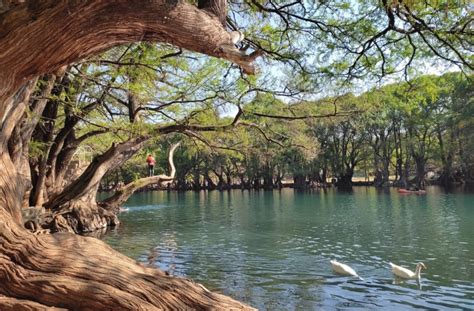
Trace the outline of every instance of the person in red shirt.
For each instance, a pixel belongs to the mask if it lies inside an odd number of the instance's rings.
[[[154,167],[156,162],[152,155],[150,154],[148,154],[146,161],[148,165],[148,176],[154,176]]]

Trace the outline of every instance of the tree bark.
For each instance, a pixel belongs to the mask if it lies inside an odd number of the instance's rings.
[[[20,211],[26,187],[29,182],[28,178],[19,174],[15,165],[8,151],[8,143],[15,127],[21,119],[32,92],[36,83],[36,79],[28,82],[18,90],[16,94],[9,99],[5,104],[6,111],[4,113],[2,121],[0,124],[0,170],[2,173],[0,177],[0,210],[3,210],[10,214],[12,220],[20,224],[22,219]]]
[[[124,1],[93,1],[27,0],[0,8],[0,166],[0,269],[0,309],[7,310],[18,303],[25,309],[41,309],[45,306],[79,310],[96,310],[223,309],[251,309],[230,298],[210,292],[200,285],[188,280],[167,276],[161,271],[144,267],[115,251],[99,240],[65,233],[35,236],[22,227],[21,203],[24,192],[24,185],[8,152],[7,143],[25,108],[25,101],[32,89],[29,81],[40,75],[54,71],[62,66],[92,55],[118,44],[142,40],[168,42],[184,48],[231,60],[248,72],[253,72],[252,62],[258,54],[245,55],[232,46],[231,36],[226,32],[218,18],[183,1]],[[94,174],[86,185],[77,184],[70,188],[72,194],[86,193],[98,181],[99,175]],[[65,194],[53,200],[54,204],[66,202],[70,194]]]
[[[263,188],[266,190],[273,190],[274,188],[273,173],[274,169],[272,165],[266,161],[265,165],[264,165],[262,170],[263,180]]]
[[[192,172],[192,190],[197,191],[198,191],[202,190],[201,179],[201,173],[200,168],[198,163],[193,169]]]
[[[47,98],[51,97],[59,97],[63,90],[65,83],[69,81],[64,75],[67,67],[62,67],[54,74],[45,76],[39,80],[42,84],[46,84],[41,93],[38,100],[33,103],[36,114],[38,117],[28,130],[24,132],[25,137],[23,139],[27,145],[32,138],[42,143],[47,147],[36,161],[27,161],[30,167],[32,178],[32,188],[29,197],[30,206],[42,206],[47,196],[46,185],[46,177],[50,150],[55,148],[53,142],[55,126],[59,104],[55,99],[51,100]],[[25,147],[25,157],[28,157],[28,147]],[[44,120],[40,124],[40,119]]]
[[[101,155],[96,157],[79,178],[70,184],[60,193],[50,198],[45,207],[53,211],[54,219],[52,226],[52,231],[67,231],[79,233],[85,232],[89,232],[104,228],[108,226],[116,226],[119,222],[115,212],[104,209],[97,205],[96,198],[100,183],[103,177],[106,173],[122,164],[131,157],[143,147],[150,137],[145,136],[134,138],[120,144],[114,145]]]
[[[422,190],[426,189],[425,188],[425,178],[426,172],[425,168],[426,160],[423,155],[418,157],[414,157],[416,168],[416,185],[417,189]]]
[[[23,306],[32,305],[38,308],[42,305],[77,310],[149,310],[172,309],[251,309],[240,303],[222,295],[212,293],[200,285],[188,280],[169,276],[158,270],[147,268],[124,256],[119,254],[100,240],[66,233],[59,233],[52,235],[31,235],[14,223],[3,221],[5,214],[4,210],[0,210],[0,217],[2,225],[0,267],[0,294],[16,299],[29,300]],[[0,309],[4,310],[12,304],[12,299],[0,299]]]
[[[221,191],[225,189],[226,185],[224,178],[224,174],[222,170],[223,169],[211,169],[211,170],[217,178],[217,183],[216,188]]]
[[[207,169],[204,174],[204,181],[206,185],[205,188],[208,190],[215,190],[217,186],[209,175],[209,171]]]
[[[224,26],[226,25],[227,11],[227,1],[225,0],[199,0],[198,3],[198,8],[202,9],[211,13],[212,15],[217,16],[222,25]]]
[[[34,302],[29,300],[21,299],[17,299],[0,295],[0,306],[1,310],[6,311],[20,311],[43,310],[50,310],[51,308],[45,305]],[[62,311],[68,309],[60,308],[56,308],[53,310],[58,310]]]
[[[88,0],[86,1],[30,0],[13,8],[0,15],[0,44],[2,51],[0,63],[0,121],[4,119],[5,111],[5,100],[13,95],[26,80],[57,69],[62,66],[98,53],[116,45],[139,41],[150,41],[167,42],[186,49],[229,60],[242,67],[245,72],[254,73],[253,62],[260,52],[246,55],[233,46],[231,35],[223,27],[219,16],[217,16],[183,1],[150,0],[144,1],[118,0],[113,2]]]

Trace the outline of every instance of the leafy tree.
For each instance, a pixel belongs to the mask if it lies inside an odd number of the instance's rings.
[[[209,292],[186,280],[168,278],[159,272],[148,270],[117,254],[100,242],[72,235],[34,236],[22,227],[22,202],[30,176],[19,171],[28,171],[28,151],[33,132],[39,123],[45,128],[44,135],[37,129],[33,142],[35,175],[33,203],[40,205],[43,197],[60,227],[72,228],[77,220],[80,228],[98,228],[109,220],[95,200],[96,191],[103,176],[126,161],[159,135],[181,133],[197,138],[203,132],[230,130],[236,127],[246,127],[261,134],[268,141],[282,140],[289,145],[292,139],[285,138],[278,123],[268,124],[242,119],[246,111],[242,109],[256,93],[272,93],[298,100],[324,90],[324,96],[333,97],[335,90],[325,90],[328,83],[345,88],[389,75],[412,77],[414,67],[424,68],[428,64],[456,66],[462,70],[472,70],[471,36],[469,7],[462,1],[354,1],[278,3],[274,2],[209,0],[168,2],[27,0],[23,1],[3,1],[0,7],[0,44],[2,51],[0,62],[0,191],[1,246],[2,286],[0,293],[8,297],[0,302],[7,309],[20,301],[32,308],[60,307],[77,309],[77,302],[69,297],[80,297],[81,308],[93,309],[108,308],[125,309],[135,306],[147,309],[160,308],[202,309],[206,308],[229,309],[246,307],[229,298]],[[419,184],[427,156],[437,145],[424,134],[437,128],[433,118],[438,97],[420,92],[421,96],[402,96],[412,108],[405,110],[405,154],[415,158]],[[47,184],[48,176],[57,169],[53,162],[69,143],[104,128],[110,133],[102,138],[106,142],[78,179],[73,180],[62,189],[55,189],[58,184]],[[329,146],[342,142],[344,152],[332,152],[340,161],[331,168],[344,179],[360,158],[359,146],[346,142],[363,136],[356,122],[345,120],[334,125]],[[169,53],[157,53],[148,50],[151,44],[109,53],[115,64],[95,59],[96,64],[88,63],[90,59],[112,47],[137,41],[169,43],[179,48]],[[201,118],[201,111],[230,105],[238,109],[237,117],[228,124],[224,118]],[[164,56],[171,54],[181,57],[181,48],[230,61],[237,66],[191,54],[184,54],[189,63]],[[255,178],[269,175],[275,150],[264,145],[267,150],[266,173],[257,165]],[[158,58],[169,60],[165,71],[147,72],[135,69],[149,67],[151,62],[161,63]],[[264,71],[257,77],[246,78],[240,73],[255,74],[255,60],[265,53],[266,58],[257,62]],[[64,90],[53,91],[55,80],[64,75],[71,83],[59,83]],[[290,108],[280,119],[273,115],[260,117],[289,121]],[[421,152],[412,148],[411,141],[419,141],[424,145]],[[67,223],[61,222],[63,212],[72,217]],[[59,69],[63,66],[72,66],[65,75]],[[268,136],[263,129],[275,129],[276,133]],[[458,153],[464,164],[467,158],[464,151]],[[38,77],[45,82],[35,91]],[[243,31],[248,38],[243,40],[237,29]],[[51,291],[59,285],[62,292]],[[42,94],[52,98],[44,102]],[[132,68],[121,66],[133,62]],[[121,54],[134,56],[121,59]],[[252,162],[258,163],[254,153]]]

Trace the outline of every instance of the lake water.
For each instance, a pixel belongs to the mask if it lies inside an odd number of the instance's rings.
[[[436,188],[429,188],[427,196],[400,195],[394,189],[383,191],[362,187],[350,193],[337,192],[336,190],[300,192],[289,189],[270,192],[254,192],[235,190],[228,192],[151,192],[135,194],[126,204],[130,211],[120,214],[123,225],[105,235],[104,240],[117,250],[142,262],[168,271],[173,275],[189,277],[211,289],[225,294],[263,310],[364,309],[474,309],[474,194],[458,193],[444,193]],[[389,260],[414,270],[416,262],[424,262],[428,270],[423,270],[421,290],[415,281],[398,282],[394,280],[388,265]],[[365,280],[335,275],[332,271],[329,260],[334,258],[351,265]]]

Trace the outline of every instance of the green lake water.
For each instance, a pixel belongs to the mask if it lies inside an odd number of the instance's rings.
[[[272,192],[235,190],[227,192],[149,192],[135,194],[125,205],[130,210],[119,215],[123,225],[106,234],[103,239],[114,248],[139,261],[168,271],[173,275],[188,277],[202,283],[208,288],[225,294],[263,310],[307,310],[358,309],[362,310],[453,309],[474,309],[474,193],[445,193],[435,187],[428,189],[427,195],[400,195],[394,189],[379,191],[373,188],[359,187],[349,194],[335,190],[302,192],[287,189]],[[421,290],[415,281],[399,282],[393,278],[388,266],[389,260],[414,270],[416,262],[424,262],[428,269],[422,272]],[[334,258],[352,266],[365,280],[336,275],[332,272],[329,260]]]

